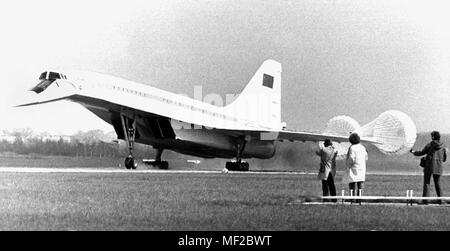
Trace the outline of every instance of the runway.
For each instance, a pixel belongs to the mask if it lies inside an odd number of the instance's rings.
[[[107,173],[118,174],[168,174],[172,173],[177,174],[231,174],[254,175],[312,175],[317,175],[317,172],[293,171],[273,171],[259,170],[242,172],[234,171],[229,171],[225,173],[219,170],[194,170],[186,168],[186,169],[169,170],[153,169],[143,169],[131,170],[107,167],[66,167],[62,168],[52,167],[0,167],[0,173],[102,173],[109,174]],[[421,176],[424,174],[417,172],[372,172],[368,171],[366,175],[393,176]],[[445,174],[442,176],[448,176],[449,174]],[[341,171],[338,171],[339,174]]]
[[[222,171],[212,170],[170,170],[148,169],[129,170],[125,169],[109,168],[63,168],[21,167],[0,167],[0,173],[85,173],[126,174],[191,174],[232,174],[255,175],[316,175],[316,173],[306,172],[287,172],[265,171],[257,171],[239,172],[231,171],[224,173]]]

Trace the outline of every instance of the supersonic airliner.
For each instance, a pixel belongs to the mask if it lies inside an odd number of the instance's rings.
[[[163,150],[168,149],[183,154],[206,158],[222,158],[235,160],[226,163],[226,169],[244,171],[249,169],[249,164],[242,159],[254,158],[267,159],[275,155],[275,141],[322,141],[327,138],[337,142],[348,141],[348,134],[341,135],[285,130],[285,124],[281,120],[281,64],[273,60],[266,60],[260,67],[239,96],[230,104],[223,106],[217,106],[147,85],[104,74],[82,71],[45,71],[40,75],[38,84],[30,90],[36,93],[35,99],[18,106],[27,106],[63,100],[69,100],[80,104],[100,118],[113,126],[118,138],[127,141],[129,153],[125,160],[126,169],[135,169],[138,163],[133,154],[134,142],[150,145],[156,149],[156,157],[148,164],[163,169],[168,169],[168,162],[161,159]],[[372,137],[362,137],[362,142],[379,143]]]

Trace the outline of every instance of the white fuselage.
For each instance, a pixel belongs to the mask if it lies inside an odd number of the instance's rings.
[[[229,107],[219,107],[184,96],[176,94],[150,86],[103,74],[79,71],[59,71],[64,77],[55,81],[41,93],[37,94],[39,102],[49,102],[53,100],[66,99],[80,104],[114,127],[119,139],[125,139],[120,121],[120,115],[124,115],[131,119],[136,120],[137,135],[136,142],[152,145],[158,148],[170,149],[181,153],[203,157],[215,157],[230,158],[235,157],[237,150],[237,145],[242,139],[242,134],[232,135],[223,132],[228,130],[239,131],[262,131],[274,129],[250,120],[240,111],[233,112]],[[241,157],[271,158],[275,151],[273,141],[262,141],[250,138]],[[247,139],[252,136],[248,135]]]

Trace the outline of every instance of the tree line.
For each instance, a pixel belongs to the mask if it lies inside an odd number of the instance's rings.
[[[115,136],[114,132],[106,134],[100,130],[95,130],[84,132],[79,131],[75,134],[70,136],[60,137],[56,139],[47,133],[35,134],[31,129],[22,129],[9,132],[3,130],[3,135],[15,137],[13,141],[4,139],[0,141],[0,152],[10,152],[18,154],[27,155],[32,154],[62,156],[87,157],[122,157],[127,154],[126,149],[121,149],[118,144],[113,142]]]
[[[61,139],[57,141],[49,140],[45,140],[38,138],[31,139],[26,142],[20,138],[17,137],[12,143],[3,139],[0,143],[0,152],[10,152],[27,155],[30,154],[51,155],[62,156],[91,157],[109,157],[124,156],[120,152],[119,147],[113,143],[97,142],[84,143],[77,140],[73,142],[68,142]]]

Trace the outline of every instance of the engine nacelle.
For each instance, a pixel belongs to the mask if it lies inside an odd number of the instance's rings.
[[[247,142],[243,153],[243,157],[246,158],[252,157],[262,159],[267,159],[272,158],[275,154],[275,146],[273,141],[251,141]]]

